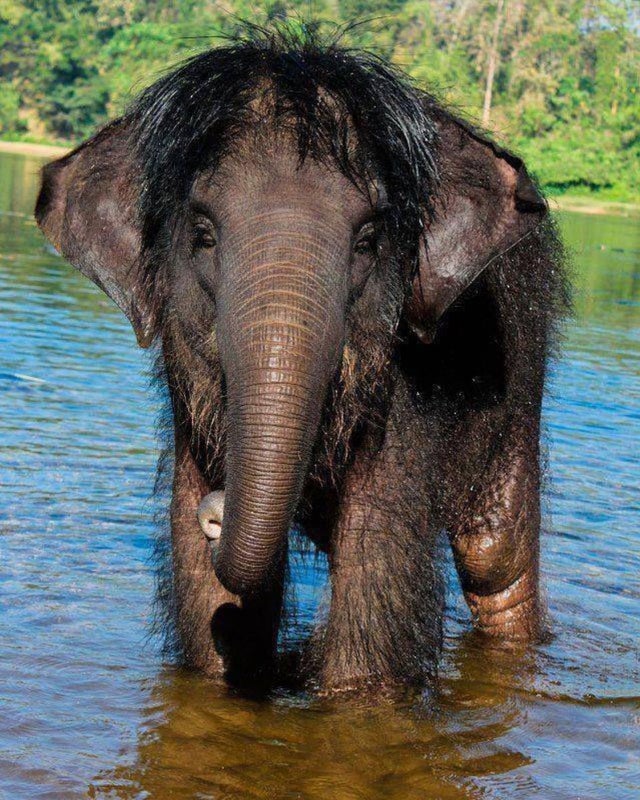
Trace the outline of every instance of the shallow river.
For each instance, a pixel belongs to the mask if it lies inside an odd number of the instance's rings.
[[[46,246],[30,215],[36,191],[39,161],[5,154],[0,157],[0,799],[17,800],[43,798],[299,798],[319,800],[445,798],[638,798],[640,794],[640,565],[638,459],[640,452],[640,226],[637,220],[564,214],[561,223],[576,254],[576,318],[569,327],[564,359],[555,366],[545,410],[549,439],[548,525],[543,541],[543,568],[553,633],[551,641],[521,654],[479,649],[450,566],[441,698],[434,703],[361,707],[284,693],[262,702],[236,698],[167,662],[149,631],[154,576],[150,560],[155,508],[150,496],[157,454],[154,424],[158,401],[147,387],[147,364],[122,316],[96,289]],[[295,563],[300,621],[308,625],[322,598],[323,564]]]

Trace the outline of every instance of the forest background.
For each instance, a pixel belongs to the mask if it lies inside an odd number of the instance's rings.
[[[364,47],[392,60],[422,85],[490,131],[525,158],[548,193],[627,202],[640,201],[640,3],[636,0],[369,0],[269,0],[260,4],[239,0],[0,0],[0,140],[74,144],[123,110],[134,94],[173,64],[240,31],[243,19],[267,25],[282,20],[319,20],[328,32],[358,21],[344,33],[343,43]]]

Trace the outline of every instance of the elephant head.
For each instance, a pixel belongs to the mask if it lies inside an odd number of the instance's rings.
[[[309,46],[293,53],[264,42],[223,47],[197,57],[147,90],[127,114],[62,159],[46,167],[35,216],[56,248],[121,306],[143,347],[157,337],[163,343],[170,389],[173,369],[191,376],[188,390],[222,404],[228,430],[224,454],[224,517],[216,563],[217,576],[227,589],[241,595],[255,595],[266,587],[281,559],[325,418],[363,417],[362,397],[374,402],[382,373],[393,361],[399,330],[428,343],[441,316],[490,261],[527,234],[546,209],[518,159],[494,146],[372,57]],[[221,376],[224,392],[216,394],[208,374]],[[340,424],[335,426],[348,438],[353,426]],[[351,382],[352,392],[331,391]]]

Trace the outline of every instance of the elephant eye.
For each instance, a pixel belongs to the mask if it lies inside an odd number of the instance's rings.
[[[360,229],[354,247],[354,253],[359,255],[376,256],[378,249],[378,237],[375,225],[372,223],[368,223]]]
[[[193,225],[192,242],[193,250],[200,249],[209,249],[215,247],[216,243],[216,240],[210,225],[202,222],[198,222]]]

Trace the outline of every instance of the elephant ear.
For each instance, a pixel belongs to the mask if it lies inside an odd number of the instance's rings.
[[[36,219],[43,232],[58,251],[85,275],[93,281],[115,302],[130,320],[140,346],[147,347],[153,338],[153,316],[141,266],[142,237],[137,212],[139,188],[135,179],[134,156],[126,119],[120,119],[108,125],[69,154],[45,166],[42,173],[42,183],[35,210]]]
[[[494,259],[515,245],[537,226],[548,210],[547,204],[528,174],[520,159],[481,136],[463,121],[440,112],[438,119],[441,183],[436,203],[436,217],[426,230],[425,242],[421,244],[419,271],[414,281],[406,311],[408,324],[420,340],[427,343],[433,339],[438,321],[448,308]]]

